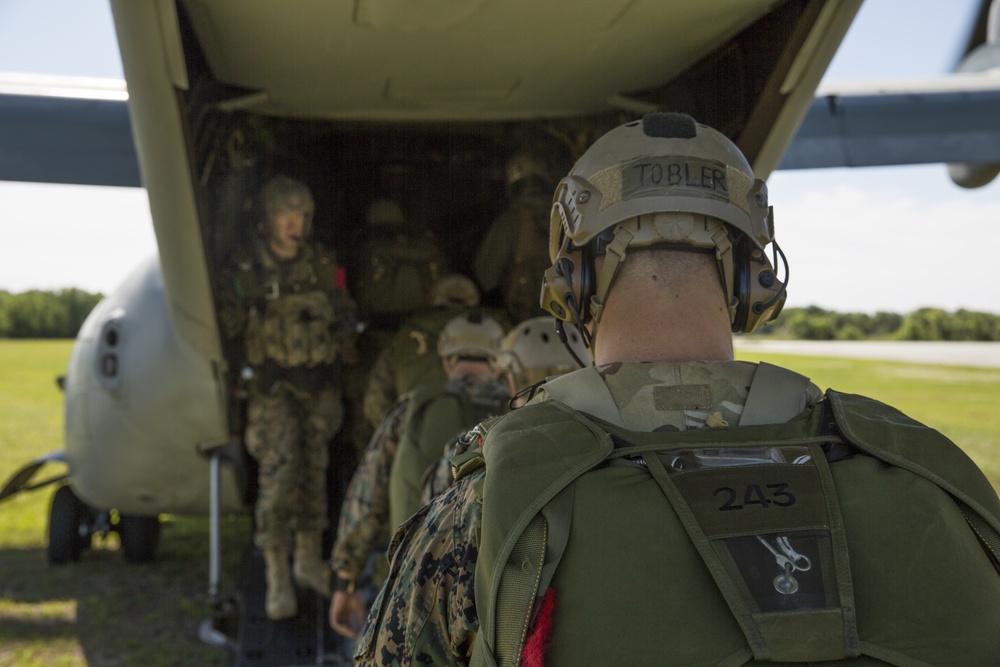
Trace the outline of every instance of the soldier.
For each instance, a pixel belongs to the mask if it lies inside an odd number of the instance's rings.
[[[359,364],[348,371],[346,381],[352,426],[352,439],[360,457],[382,416],[372,423],[364,418],[363,396],[367,386],[369,373],[380,352],[388,343],[405,318],[429,305],[428,294],[437,280],[447,274],[447,260],[427,229],[408,223],[399,204],[394,199],[380,198],[371,202],[366,210],[364,234],[357,264],[351,270],[351,292],[356,299],[360,316],[367,324],[359,346],[365,353]]]
[[[596,365],[551,380],[531,403],[472,432],[482,443],[456,459],[457,481],[398,530],[390,546],[391,570],[355,652],[360,665],[710,665],[780,664],[925,665],[994,664],[1000,654],[1000,501],[980,470],[944,436],[871,399],[818,389],[807,378],[776,366],[733,361],[732,332],[751,331],[778,315],[786,294],[764,249],[775,240],[766,188],[730,139],[682,114],[652,114],[608,132],[585,153],[555,191],[552,267],[545,273],[541,303],[557,317],[586,326]]]
[[[551,204],[551,191],[556,181],[544,156],[533,148],[521,148],[508,159],[505,172],[510,207],[493,221],[477,252],[474,262],[476,278],[485,293],[500,288],[505,306],[513,321],[518,322],[543,314],[538,303],[539,277],[548,266],[548,227]]]
[[[378,356],[369,374],[363,400],[364,414],[372,432],[380,424],[399,397],[421,384],[443,384],[446,379],[435,345],[442,328],[456,316],[479,305],[480,295],[474,283],[463,275],[453,274],[437,280],[430,289],[429,306],[411,314]]]
[[[437,339],[437,354],[448,381],[441,385],[423,385],[406,394],[380,425],[350,483],[344,502],[331,560],[338,581],[330,609],[330,625],[343,636],[354,637],[364,603],[354,586],[370,554],[388,539],[389,530],[418,508],[422,477],[441,455],[448,440],[489,415],[500,414],[505,408],[510,394],[496,378],[495,361],[504,331],[497,322],[475,310],[452,318]]]
[[[531,396],[533,391],[546,380],[582,367],[592,365],[591,356],[578,331],[571,324],[565,327],[566,344],[562,342],[554,319],[550,316],[542,316],[522,322],[510,330],[504,338],[497,360],[497,365],[501,379],[506,383],[512,396],[511,407],[521,407]],[[464,452],[464,448],[473,442],[457,436],[450,441],[434,472],[426,479],[421,496],[421,505],[426,504],[445,490],[454,480],[451,459]]]
[[[428,231],[421,227],[407,223],[402,208],[394,199],[380,198],[371,202],[366,211],[366,234],[362,244],[361,261],[353,277],[351,287],[358,304],[360,315],[376,330],[395,330],[406,314],[426,306],[430,287],[437,280],[448,273],[447,260]]]
[[[298,612],[292,581],[328,595],[329,571],[321,559],[321,534],[328,524],[326,481],[330,441],[340,428],[343,418],[339,362],[356,360],[353,344],[356,336],[354,304],[345,287],[332,252],[308,241],[315,204],[306,185],[286,176],[276,176],[265,184],[261,193],[263,211],[260,242],[251,254],[237,257],[231,272],[221,280],[224,291],[220,296],[220,324],[230,338],[241,337],[246,363],[244,378],[252,378],[245,436],[246,451],[259,463],[259,493],[255,509],[255,545],[262,550],[266,569],[266,614],[271,619],[289,618]],[[294,571],[289,571],[289,552],[294,542]]]

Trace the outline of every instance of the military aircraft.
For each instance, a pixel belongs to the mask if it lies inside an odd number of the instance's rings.
[[[505,201],[503,167],[507,154],[524,141],[543,143],[572,159],[608,128],[654,110],[684,111],[730,135],[764,179],[787,158],[796,166],[822,166],[822,159],[860,160],[852,142],[869,126],[848,127],[841,113],[862,97],[814,93],[862,0],[704,0],[696,4],[663,0],[586,0],[572,4],[539,0],[426,0],[273,3],[265,0],[111,0],[127,85],[127,117],[120,90],[76,100],[33,89],[29,95],[5,96],[0,112],[27,128],[49,114],[73,123],[57,131],[35,128],[46,144],[27,146],[31,131],[4,134],[0,179],[145,186],[160,256],[143,264],[93,311],[78,335],[65,380],[65,451],[26,465],[0,490],[0,499],[42,484],[31,480],[44,465],[61,459],[69,468],[54,498],[50,520],[50,559],[59,562],[77,559],[95,530],[118,529],[126,559],[144,561],[154,556],[160,513],[218,516],[252,507],[253,481],[242,452],[242,404],[239,351],[220,337],[214,300],[220,270],[237,248],[253,243],[255,195],[268,176],[282,172],[307,182],[318,201],[313,236],[350,259],[351,240],[369,200],[390,193],[450,243],[451,261],[459,272]],[[1000,163],[995,144],[991,153],[936,153],[936,162]],[[986,30],[988,3],[984,2],[967,52],[993,46]],[[56,156],[47,167],[30,174],[19,150]],[[801,124],[813,142],[803,158],[787,152]],[[213,533],[212,588],[218,584],[217,533]],[[208,626],[205,638],[226,646],[232,639]],[[114,130],[130,124],[131,139]]]

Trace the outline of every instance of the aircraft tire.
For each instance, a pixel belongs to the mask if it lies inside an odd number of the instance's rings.
[[[125,560],[132,563],[143,563],[152,561],[155,557],[159,542],[160,534],[160,525],[158,516],[148,517],[140,516],[120,515],[118,526],[122,549]]]
[[[78,560],[85,545],[89,545],[89,538],[85,539],[81,537],[80,529],[87,512],[85,504],[76,496],[67,484],[58,488],[53,496],[50,510],[48,542],[47,552],[49,560],[52,564],[62,564]]]

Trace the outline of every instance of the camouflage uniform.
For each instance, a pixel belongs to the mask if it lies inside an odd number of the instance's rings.
[[[247,450],[259,463],[259,495],[255,510],[255,544],[262,548],[291,544],[291,529],[303,532],[324,530],[328,525],[328,512],[326,488],[326,473],[329,462],[329,442],[338,431],[344,418],[340,390],[331,388],[309,393],[303,392],[290,385],[279,382],[269,394],[255,397],[249,404],[245,439]]]
[[[551,197],[534,194],[525,194],[512,201],[510,208],[495,219],[480,246],[474,262],[475,273],[481,288],[486,292],[501,287],[505,306],[515,323],[543,314],[539,304],[539,278],[551,264],[548,251],[548,239],[551,202]]]
[[[342,504],[336,539],[332,550],[331,565],[334,571],[345,573],[354,578],[359,576],[372,552],[388,542],[390,534],[388,523],[389,509],[388,482],[392,464],[402,436],[407,404],[405,396],[387,415],[375,432],[361,461],[350,482]]]
[[[446,446],[442,457],[432,472],[427,475],[421,496],[421,505],[427,505],[438,496],[445,492],[454,481],[454,473],[451,463],[451,459],[463,453],[471,443],[470,440],[459,436],[451,439]]]
[[[406,428],[405,420],[408,404],[408,396],[404,396],[389,413],[376,431],[357,470],[350,483],[342,506],[336,541],[332,551],[332,566],[335,571],[342,571],[354,577],[359,575],[370,555],[381,545],[387,542],[392,527],[388,526],[389,512],[389,485],[391,468]],[[507,390],[499,382],[467,376],[446,381],[446,389],[467,394],[470,398],[495,400],[497,396],[507,396]]]
[[[255,543],[261,548],[290,546],[293,532],[320,531],[328,525],[326,470],[329,460],[329,444],[343,423],[338,354],[346,346],[352,345],[356,336],[354,302],[336,277],[338,272],[334,255],[316,245],[305,245],[295,259],[280,262],[261,246],[255,258],[238,258],[222,282],[228,289],[219,297],[221,326],[228,336],[242,335],[247,364],[254,370],[248,407],[245,437],[247,452],[259,462],[259,493],[255,511]]]
[[[423,508],[394,534],[389,551],[392,562],[389,577],[369,616],[365,631],[356,648],[357,665],[406,665],[411,664],[468,665],[479,624],[473,595],[482,513],[475,486],[482,483],[486,471],[480,470],[457,481],[430,505]],[[640,431],[685,430],[714,426],[719,427],[738,422],[756,366],[745,362],[703,362],[683,364],[649,363],[622,363],[605,365],[598,369],[627,428]],[[820,399],[822,393],[811,383],[801,403],[804,407]],[[534,400],[547,400],[546,393]]]

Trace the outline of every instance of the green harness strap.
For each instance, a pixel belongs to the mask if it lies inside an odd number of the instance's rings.
[[[830,390],[828,397],[829,410],[817,409],[792,423],[677,433],[631,433],[613,424],[592,420],[555,401],[522,408],[506,418],[498,429],[487,434],[482,451],[466,453],[466,470],[485,465],[496,472],[483,484],[484,516],[476,590],[480,623],[472,665],[518,665],[536,599],[544,592],[562,556],[572,514],[574,480],[606,460],[645,455],[650,472],[677,511],[743,630],[751,650],[731,655],[722,664],[740,665],[751,659],[788,661],[835,660],[860,654],[845,541],[829,468],[819,444],[841,441],[831,430],[866,454],[926,478],[951,494],[994,562],[1000,550],[1000,502],[978,468],[947,439],[879,402]],[[656,454],[682,447],[742,447],[759,442],[807,447],[815,463],[819,506],[824,507],[835,572],[833,589],[839,602],[828,610],[788,615],[763,614],[748,607],[731,559],[719,559],[720,528],[697,518]],[[880,648],[861,644],[860,653],[878,656]],[[634,445],[615,449],[610,433]],[[811,645],[800,640],[805,636],[817,638]]]

